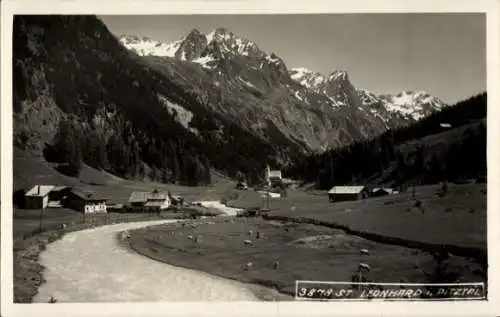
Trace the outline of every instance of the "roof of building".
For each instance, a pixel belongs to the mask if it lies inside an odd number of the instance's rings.
[[[141,202],[145,203],[149,200],[165,200],[169,198],[168,192],[133,192],[130,196],[128,202],[130,203],[134,203]]]
[[[51,190],[54,191],[60,191],[65,189],[69,189],[72,187],[68,186],[64,186],[65,185],[61,186],[56,186]]]
[[[165,200],[169,198],[169,196],[168,192],[152,192],[147,194],[147,200]]]
[[[134,202],[146,202],[147,200],[147,192],[132,192],[132,194],[130,196],[128,201],[131,203]]]
[[[365,186],[333,186],[328,192],[328,194],[357,194],[364,190]]]
[[[373,188],[372,192],[384,191],[388,193],[392,193],[395,191],[391,188],[387,188],[375,187],[377,188]]]
[[[74,187],[71,191],[72,194],[84,200],[89,201],[103,201],[107,200],[107,199],[99,195],[98,195],[94,192],[89,191],[81,189],[75,188]]]
[[[43,197],[48,195],[50,191],[52,191],[54,187],[53,185],[36,185],[32,188],[25,194],[26,196]]]

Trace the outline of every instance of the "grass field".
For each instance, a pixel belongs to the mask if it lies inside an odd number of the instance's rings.
[[[188,225],[163,225],[141,229],[132,232],[130,243],[131,247],[138,252],[151,258],[171,264],[207,272],[212,274],[253,284],[259,284],[274,288],[285,294],[293,294],[296,280],[350,281],[360,262],[369,264],[372,270],[363,276],[371,281],[384,282],[429,282],[433,277],[426,276],[426,272],[432,275],[436,267],[436,263],[430,255],[419,250],[377,243],[354,236],[347,235],[342,231],[314,225],[262,220],[258,218],[237,218],[222,220],[207,220],[203,223],[190,221]],[[450,274],[455,274],[460,281],[476,282],[484,280],[479,274],[481,268],[477,263],[458,257],[453,257],[448,260]],[[369,255],[360,254],[360,248],[369,250]],[[252,268],[246,270],[243,265],[252,262]],[[253,241],[253,245],[245,245],[245,240]],[[279,268],[274,268],[274,261],[279,261]],[[255,237],[259,231],[260,238]]]
[[[330,203],[325,192],[317,191],[289,190],[287,198],[264,199],[257,191],[235,191],[233,182],[215,173],[212,177],[214,186],[192,187],[123,180],[89,167],[84,168],[79,178],[69,178],[58,173],[45,162],[32,159],[19,159],[15,165],[14,188],[25,188],[35,184],[73,185],[97,191],[109,198],[112,203],[125,203],[132,191],[167,190],[184,197],[186,201],[206,200],[211,201],[221,200],[231,206],[239,208],[264,207],[269,203],[271,217],[277,217],[286,221],[240,218],[219,220],[193,227],[162,226],[138,231],[132,235],[131,244],[138,252],[158,260],[250,283],[274,287],[290,295],[296,279],[348,281],[360,262],[370,263],[372,269],[367,278],[377,281],[397,282],[403,279],[410,282],[425,282],[430,278],[422,272],[432,272],[436,264],[430,255],[417,248],[409,248],[404,245],[364,239],[349,230],[395,238],[434,244],[448,244],[460,247],[477,249],[486,254],[486,184],[450,185],[450,193],[443,198],[436,196],[437,186],[416,187],[416,200],[421,202],[422,207],[416,207],[411,192],[354,202]],[[40,210],[14,210],[14,216],[15,258],[15,293],[19,301],[26,302],[43,280],[37,258],[45,243],[58,238],[57,225],[65,223],[73,230],[114,222],[147,220],[157,216],[109,213],[84,219],[82,214],[68,209],[49,209],[44,212],[43,225],[49,232],[30,238],[40,225]],[[451,271],[458,274],[461,281],[483,281],[485,272],[476,262],[462,257],[452,256],[449,261]],[[254,246],[246,246],[243,241],[250,238],[248,230],[261,231],[263,238],[255,240]],[[349,229],[341,230],[298,222],[312,220]],[[370,256],[361,256],[359,248],[370,249]],[[187,238],[189,235],[202,237],[198,244]],[[242,266],[249,261],[253,263],[253,269],[244,270]],[[273,269],[274,260],[280,262],[279,269]]]
[[[352,202],[330,203],[326,194],[310,194],[299,191],[290,191],[286,199],[270,200],[271,215],[293,218],[307,218],[339,224],[355,230],[379,234],[392,237],[437,244],[449,244],[486,250],[486,203],[485,184],[467,184],[463,185],[450,184],[450,193],[442,199],[435,194],[439,185],[416,187],[416,199],[422,202],[423,210],[414,206],[416,202],[412,200],[411,188],[407,193]],[[239,199],[227,202],[229,205],[240,208],[263,206],[263,199],[256,193],[250,191],[240,193]]]
[[[325,193],[318,192],[310,193],[298,190],[290,190],[286,199],[269,199],[270,216],[267,220],[256,218],[238,218],[193,226],[159,226],[155,228],[146,228],[133,233],[130,244],[137,252],[168,263],[200,270],[225,277],[274,287],[289,294],[293,291],[294,281],[301,279],[310,280],[349,281],[359,262],[368,263],[372,268],[367,278],[379,282],[398,282],[402,280],[409,282],[478,282],[485,281],[485,271],[480,259],[453,255],[447,260],[449,276],[431,275],[438,265],[426,248],[404,246],[407,240],[426,244],[449,245],[486,252],[486,200],[485,185],[475,184],[450,184],[449,194],[442,198],[436,195],[439,185],[416,187],[416,200],[420,201],[422,207],[416,207],[411,192],[354,202],[330,203]],[[238,198],[229,201],[228,205],[240,208],[265,207],[268,201],[253,191],[229,191],[225,195]],[[336,224],[360,233],[372,233],[385,237],[395,237],[404,241],[396,243],[380,243],[376,240],[365,239],[348,231],[304,223],[304,219]],[[261,232],[264,238],[258,239],[249,237],[249,230]],[[249,270],[242,269],[246,262],[253,262],[253,268]],[[251,239],[256,243],[252,246],[243,244],[245,239]],[[359,254],[362,248],[371,251],[369,256]],[[201,241],[197,243],[187,237],[201,236]],[[278,271],[273,269],[274,260],[280,262]],[[279,217],[280,221],[269,220],[274,217]]]

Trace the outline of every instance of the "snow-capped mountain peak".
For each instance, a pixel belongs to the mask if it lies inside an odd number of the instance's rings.
[[[212,59],[230,56],[240,56],[263,57],[268,55],[261,51],[256,44],[242,37],[237,36],[229,30],[223,27],[219,27],[205,34],[201,33],[198,29],[191,30],[188,35],[175,42],[167,43],[147,38],[139,38],[135,36],[121,36],[119,39],[124,46],[142,56],[148,56],[175,57],[176,59],[196,62],[201,58],[208,58],[210,54]]]
[[[292,68],[290,71],[290,77],[296,82],[307,88],[313,89],[317,89],[321,85],[327,81],[327,78],[319,73],[310,70],[305,68]]]
[[[141,37],[126,35],[119,36],[119,40],[126,48],[131,50],[142,56],[152,56],[173,57],[180,46],[184,41],[184,37],[178,40],[171,43],[165,43],[160,41],[154,40],[148,37]]]
[[[396,114],[402,117],[413,121],[417,121],[433,113],[442,109],[447,106],[444,102],[424,91],[419,91],[415,92],[411,91],[404,91],[394,95],[386,94],[378,96],[367,90],[363,89],[357,89],[358,93],[362,101],[364,107],[371,109],[383,110],[390,114]]]
[[[426,92],[422,91],[413,92],[411,91],[404,91],[396,95],[386,95],[382,97],[388,111],[393,112],[397,112],[410,117],[415,120],[419,120],[428,115],[445,107],[446,107],[446,104],[437,98],[432,96]]]

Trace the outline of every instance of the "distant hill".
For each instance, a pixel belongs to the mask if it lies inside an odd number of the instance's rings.
[[[453,181],[463,178],[486,177],[486,128],[487,94],[483,93],[446,108],[423,119],[413,125],[387,132],[378,137],[326,152],[320,155],[311,155],[285,171],[287,176],[299,178],[307,182],[315,182],[317,188],[326,189],[333,185],[348,184],[385,184],[397,186],[416,181],[421,184],[434,183],[445,180]]]

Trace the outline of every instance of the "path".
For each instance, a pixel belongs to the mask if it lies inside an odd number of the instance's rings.
[[[40,287],[33,301],[38,302],[47,302],[52,295],[60,302],[113,302],[162,301],[230,301],[257,300],[255,296],[241,283],[216,277],[200,272],[173,266],[158,262],[142,256],[120,245],[116,237],[118,232],[158,224],[172,222],[177,220],[161,220],[155,221],[115,224],[66,234],[63,238],[48,245],[46,250],[41,254],[40,263],[45,266],[44,275],[47,282]]]

